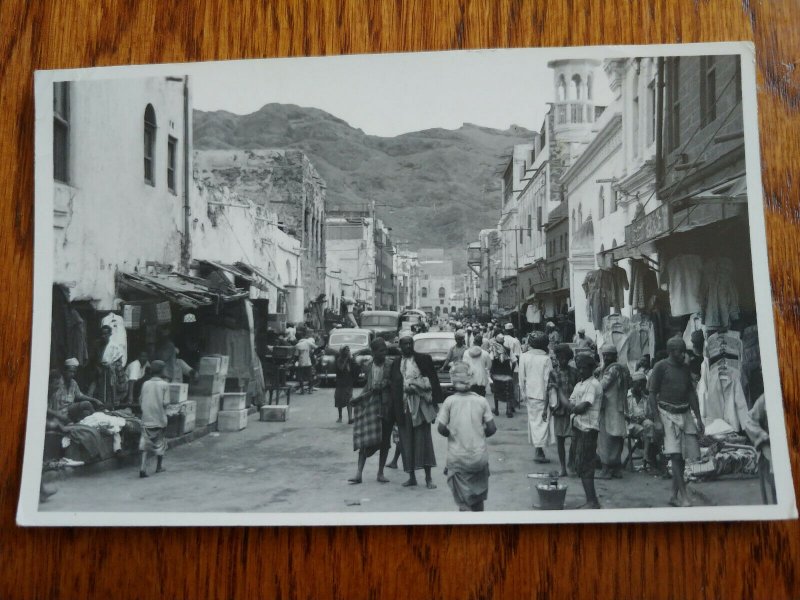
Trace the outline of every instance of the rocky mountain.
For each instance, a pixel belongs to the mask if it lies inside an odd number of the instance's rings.
[[[299,149],[305,152],[327,184],[328,207],[359,208],[375,199],[377,216],[391,227],[394,240],[408,241],[406,248],[443,247],[458,266],[464,264],[467,244],[476,239],[480,229],[495,226],[499,213],[498,168],[514,144],[529,141],[533,133],[516,125],[504,131],[468,124],[454,130],[432,129],[390,137],[371,136],[322,110],[282,104],[269,104],[249,115],[238,115],[223,111],[194,112],[194,145],[196,149]]]

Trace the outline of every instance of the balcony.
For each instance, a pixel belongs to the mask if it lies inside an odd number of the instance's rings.
[[[564,102],[556,105],[556,125],[567,125],[589,123],[593,122],[594,112],[594,106],[591,104],[587,104],[580,102]]]

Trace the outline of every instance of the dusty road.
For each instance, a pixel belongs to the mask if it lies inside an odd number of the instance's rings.
[[[456,509],[442,472],[446,455],[446,440],[434,432],[434,443],[438,465],[433,474],[437,489],[400,487],[406,474],[387,468],[388,484],[376,482],[377,456],[368,459],[362,485],[349,485],[346,479],[354,474],[356,461],[350,425],[336,423],[332,388],[323,388],[312,395],[293,396],[287,423],[259,422],[257,415],[251,416],[247,428],[239,433],[215,433],[168,451],[165,461],[166,472],[141,480],[133,462],[119,469],[84,475],[75,474],[58,482],[59,492],[41,507],[48,511],[144,511],[305,512],[452,511]],[[535,491],[526,473],[544,470],[532,461],[533,453],[527,441],[525,412],[512,419],[497,416],[498,433],[489,440],[491,477],[486,510],[532,510]],[[655,507],[666,506],[670,482],[641,473],[625,472],[625,479],[596,482],[602,505],[608,508]],[[692,484],[695,505],[760,504],[757,479]],[[576,507],[584,502],[580,481],[568,477],[567,509]],[[546,452],[552,460],[556,457],[554,446]]]

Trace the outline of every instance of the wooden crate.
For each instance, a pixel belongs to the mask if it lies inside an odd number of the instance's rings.
[[[188,384],[180,383],[169,383],[170,395],[170,404],[179,404],[188,401],[188,396],[189,392],[188,388]]]
[[[273,421],[284,422],[288,420],[289,412],[289,405],[266,405],[261,407],[260,412],[260,421],[267,421],[265,422]]]
[[[196,412],[196,427],[203,427],[217,422],[220,405],[220,394],[211,394],[209,395],[192,395],[188,399],[195,401],[197,405]]]
[[[246,428],[248,420],[248,412],[246,408],[241,410],[219,411],[217,425],[217,430],[221,432],[236,432]]]
[[[221,397],[221,411],[232,411],[241,410],[247,408],[246,393],[223,393]]]

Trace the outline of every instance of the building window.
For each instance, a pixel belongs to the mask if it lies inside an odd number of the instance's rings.
[[[440,305],[443,305],[444,303],[444,299],[440,299]],[[444,310],[445,314],[447,311],[446,307]]]
[[[587,76],[586,88],[587,94],[587,100],[591,100],[593,99],[593,95],[592,86],[593,82],[591,74]]]
[[[531,237],[532,233],[532,215],[529,214],[527,218],[527,234],[529,238]]]
[[[701,127],[704,127],[716,119],[716,69],[715,71],[716,62],[714,56],[705,56],[700,59],[701,71]]]
[[[579,228],[583,223],[583,219],[582,206],[583,205],[579,204],[578,209],[578,220]]]
[[[598,204],[598,219],[603,219],[605,215],[605,204],[604,189],[601,185],[600,190]]]
[[[562,104],[557,106],[557,124],[566,124],[566,105]]]
[[[680,83],[679,79],[680,63],[680,57],[674,57],[669,64],[670,66],[668,76],[668,95],[670,104],[670,108],[668,138],[668,150],[672,151],[678,148],[680,144],[680,98],[679,93]]]
[[[438,294],[439,298],[444,298],[446,295],[446,291],[444,287],[440,287],[438,291]]]
[[[171,136],[168,136],[168,152],[167,177],[168,189],[175,194],[176,191],[176,171],[177,149],[177,139]]]
[[[566,98],[566,84],[565,79],[563,73],[559,77],[559,81],[557,87],[557,99],[563,102]]]
[[[54,118],[53,141],[53,162],[54,178],[66,184],[69,180],[69,82],[55,82],[53,90],[53,110]]]
[[[573,225],[572,228],[574,234],[577,230],[576,212],[573,208],[572,217],[572,221]]]
[[[615,213],[618,207],[618,203],[619,191],[612,188],[611,192],[610,203],[610,213]]]
[[[655,137],[655,132],[657,112],[656,107],[656,96],[655,79],[648,84],[647,93],[647,139],[647,146],[651,145],[654,141]]]
[[[427,289],[426,287],[422,287],[421,290],[421,297],[423,298],[427,298]]]
[[[537,209],[537,226],[540,230],[544,225],[543,220],[542,210],[542,206],[538,206]]]
[[[155,151],[156,131],[157,127],[155,111],[152,105],[148,104],[145,111],[144,118],[144,176],[145,182],[152,186],[155,186]]]

